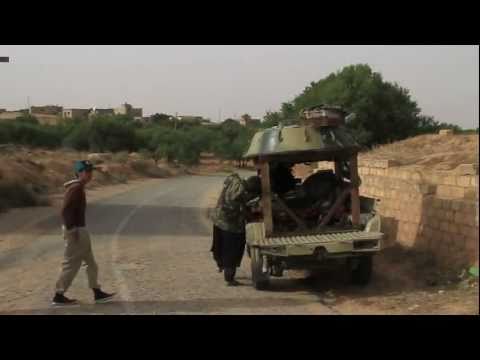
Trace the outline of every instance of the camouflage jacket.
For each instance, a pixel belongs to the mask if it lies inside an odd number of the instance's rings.
[[[245,228],[247,212],[246,203],[248,199],[247,197],[246,184],[245,182],[238,174],[234,173],[225,179],[222,191],[212,215],[212,220],[214,224],[222,230],[237,233],[241,233],[245,232]]]

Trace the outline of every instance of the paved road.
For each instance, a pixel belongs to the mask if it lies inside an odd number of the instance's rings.
[[[304,281],[292,278],[276,279],[270,291],[257,291],[252,288],[249,270],[249,258],[245,257],[237,279],[244,285],[237,287],[226,287],[221,274],[217,272],[209,251],[211,239],[211,226],[206,218],[207,206],[215,196],[224,178],[221,174],[209,176],[189,176],[151,181],[143,185],[89,205],[87,219],[92,236],[94,250],[100,269],[100,281],[106,291],[118,291],[117,301],[109,304],[97,305],[92,304],[92,296],[87,287],[85,271],[81,269],[68,294],[82,302],[80,307],[65,309],[50,309],[49,305],[63,252],[63,242],[59,234],[59,220],[57,216],[46,218],[41,224],[42,231],[37,235],[28,234],[33,240],[25,242],[24,246],[8,251],[0,252],[0,314],[331,314],[335,312],[320,303],[320,294],[309,288]]]

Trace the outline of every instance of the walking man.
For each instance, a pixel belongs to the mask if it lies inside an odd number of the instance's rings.
[[[228,286],[236,286],[240,284],[235,280],[236,269],[240,266],[246,245],[245,230],[246,221],[248,213],[247,206],[247,202],[260,194],[260,180],[258,176],[253,176],[244,181],[238,174],[234,173],[226,178],[224,185],[212,218],[213,222],[213,241],[211,249],[219,270],[224,272],[224,278]]]
[[[106,302],[112,299],[115,294],[106,293],[101,290],[98,282],[98,268],[93,254],[90,237],[86,227],[85,217],[86,205],[85,185],[91,181],[92,177],[93,165],[88,161],[77,161],[74,165],[76,179],[70,181],[64,184],[66,189],[62,211],[63,227],[63,235],[65,243],[64,259],[62,263],[62,270],[57,282],[52,305],[56,306],[77,304],[77,300],[68,298],[64,295],[70,286],[78,272],[83,262],[86,264],[86,271],[88,278],[89,286],[93,292],[95,302],[98,303]]]

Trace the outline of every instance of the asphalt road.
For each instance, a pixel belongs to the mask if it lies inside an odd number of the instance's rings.
[[[218,273],[210,252],[212,226],[206,218],[207,208],[215,197],[224,178],[224,174],[207,176],[189,176],[151,181],[124,192],[90,204],[87,211],[87,221],[92,237],[94,251],[100,271],[100,282],[105,291],[116,291],[118,295],[115,302],[95,306],[88,286],[85,272],[82,268],[67,295],[81,301],[81,305],[74,308],[50,308],[54,285],[59,272],[64,246],[59,229],[60,221],[57,215],[48,217],[41,222],[41,231],[34,234],[23,234],[30,239],[22,245],[0,253],[0,314],[318,314],[335,314],[333,310],[321,303],[321,293],[311,289],[304,280],[290,277],[275,279],[269,291],[257,291],[252,287],[249,268],[250,260],[246,255],[237,277],[243,286],[226,287],[222,274]],[[9,231],[15,234],[15,228]]]

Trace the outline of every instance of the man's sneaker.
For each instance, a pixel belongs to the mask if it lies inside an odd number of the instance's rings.
[[[78,305],[78,301],[75,299],[70,299],[63,295],[64,294],[56,293],[52,301],[51,305],[56,307],[65,306],[69,306]]]
[[[235,280],[233,280],[228,282],[227,281],[227,286],[237,286],[241,285],[241,283]]]
[[[111,294],[107,293],[104,292],[99,289],[94,289],[94,297],[95,303],[105,303],[110,301],[116,294],[114,293]]]

